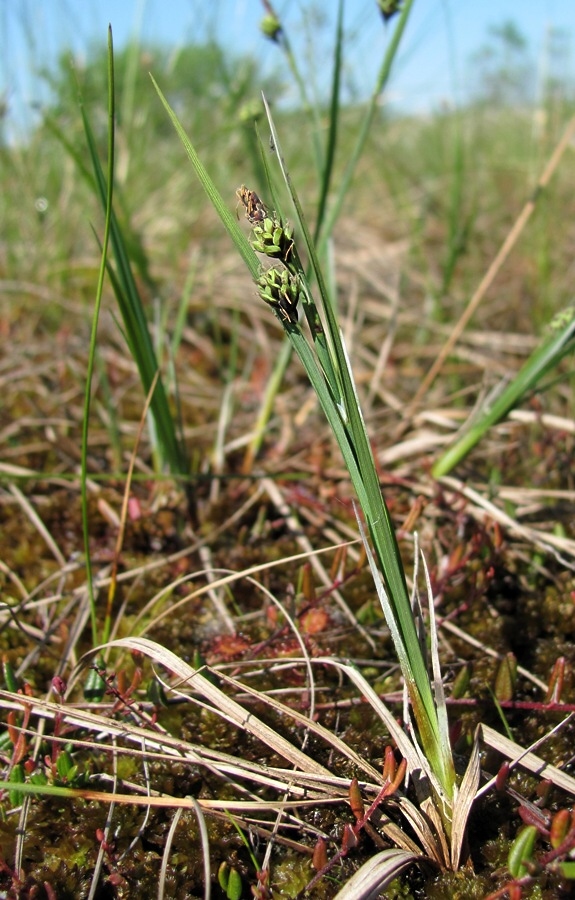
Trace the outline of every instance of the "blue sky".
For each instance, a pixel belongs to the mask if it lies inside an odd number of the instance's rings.
[[[33,69],[38,65],[49,65],[65,47],[84,57],[93,41],[105,41],[108,23],[112,24],[115,46],[120,47],[132,36],[163,43],[173,51],[183,44],[214,33],[224,45],[253,53],[261,60],[263,72],[281,59],[275,47],[263,39],[257,27],[263,11],[259,0],[0,0],[0,91],[7,99],[11,115],[11,131],[16,134],[23,123],[30,120],[30,110],[43,94]],[[512,19],[526,39],[536,78],[550,63],[546,40],[550,28],[566,31],[571,62],[563,60],[563,71],[573,81],[575,77],[575,0],[416,0],[390,87],[390,98],[407,110],[427,112],[442,103],[463,98],[473,70],[469,58],[487,41],[488,28]],[[375,8],[375,0],[346,0],[346,25],[353,37],[348,63],[358,89],[368,91],[394,26],[383,28]],[[320,2],[305,0],[275,0],[275,7],[285,20],[294,44],[301,47],[302,9],[322,8],[328,22],[323,43],[312,48],[321,65],[337,6],[335,0]]]

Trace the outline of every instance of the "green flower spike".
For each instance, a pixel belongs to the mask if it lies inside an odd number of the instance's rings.
[[[273,218],[265,217],[262,224],[254,226],[252,245],[255,251],[273,258],[279,259],[286,264],[293,249],[293,229],[287,222],[284,226],[274,213]]]
[[[270,40],[277,43],[280,39],[282,28],[279,20],[275,14],[268,14],[260,21],[260,29],[263,35]]]
[[[298,320],[297,306],[300,292],[299,280],[296,276],[292,275],[285,269],[279,270],[272,267],[261,275],[257,283],[260,297],[271,306],[278,317],[292,324],[297,324]]]

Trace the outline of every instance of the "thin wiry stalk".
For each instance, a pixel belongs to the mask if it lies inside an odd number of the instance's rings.
[[[274,39],[284,52],[288,66],[298,88],[304,112],[308,115],[312,125],[312,141],[314,152],[314,159],[318,176],[321,172],[323,155],[321,142],[322,126],[320,111],[309,99],[306,79],[298,64],[298,55],[293,49],[286,30],[269,2],[265,0],[264,4],[277,23],[277,28]]]
[[[165,896],[165,885],[170,853],[173,841],[178,824],[183,812],[183,808],[178,808],[174,814],[165,842],[162,855],[162,861],[158,883],[158,900],[164,900]],[[208,864],[208,872],[205,871],[206,853],[209,862],[209,843],[207,839],[207,832],[203,815],[196,802],[196,813],[199,825],[204,863],[204,897],[209,896],[211,880],[211,875]]]
[[[105,212],[104,234],[97,286],[88,357],[82,431],[81,466],[81,485],[82,521],[85,555],[86,581],[90,605],[92,640],[95,645],[98,641],[98,626],[89,547],[88,498],[88,433],[90,417],[92,382],[96,349],[97,333],[104,281],[107,265],[107,253],[112,227],[112,209],[115,136],[114,121],[115,101],[112,33],[109,27],[108,32],[108,175],[107,184],[102,192]]]
[[[307,552],[295,554],[289,557],[255,565],[239,572],[228,570],[214,570],[219,573],[224,572],[228,574],[222,575],[215,581],[211,582],[196,589],[187,596],[179,600],[167,609],[157,615],[148,625],[148,629],[157,626],[161,621],[186,605],[196,598],[226,585],[231,584],[247,576],[284,564],[309,559],[311,553]],[[205,575],[205,570],[200,570],[177,579],[166,588],[162,589],[156,597],[147,604],[147,612],[164,594],[165,598],[171,594],[175,586],[192,580],[200,575]],[[336,549],[336,547],[328,547],[318,551],[313,551],[313,555],[318,555]],[[139,620],[144,617],[140,613]]]
[[[103,838],[100,842],[93,875],[87,900],[93,900],[97,893],[100,881],[102,871],[106,855],[105,845],[109,839],[112,827],[115,810],[115,803],[111,802],[108,807],[106,813],[106,820],[103,831]],[[112,792],[115,793],[117,789],[118,776],[117,769],[118,756],[114,749],[112,756],[113,763],[112,786],[113,784]]]
[[[325,152],[325,159],[322,167],[318,205],[314,236],[316,242],[319,238],[325,217],[327,201],[331,185],[337,145],[338,129],[341,110],[340,93],[343,62],[343,23],[344,1],[340,0],[338,8],[338,13],[336,29],[336,37],[330,106],[328,134]]]
[[[380,70],[363,120],[358,131],[356,142],[343,175],[340,181],[337,195],[326,218],[319,245],[321,252],[326,241],[330,238],[346,197],[348,196],[357,165],[363,153],[376,112],[381,94],[389,78],[413,4],[415,0],[406,0],[403,6]]]

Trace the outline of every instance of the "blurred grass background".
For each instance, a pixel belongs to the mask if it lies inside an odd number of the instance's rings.
[[[543,62],[536,60],[522,32],[520,14],[515,22],[500,22],[476,37],[475,51],[465,60],[466,84],[459,106],[446,102],[423,114],[403,109],[384,96],[335,234],[336,262],[344,306],[355,289],[362,291],[361,315],[368,320],[381,301],[369,295],[399,291],[401,312],[396,350],[417,347],[428,358],[456,320],[529,196],[574,107],[575,92],[569,68],[570,34],[560,28],[541,36]],[[176,48],[134,41],[116,49],[117,108],[116,209],[127,235],[150,320],[160,332],[170,334],[184,320],[192,346],[172,364],[189,371],[190,360],[207,352],[224,387],[238,370],[248,375],[253,362],[238,334],[238,322],[252,321],[257,300],[185,160],[184,153],[149,81],[151,71],[186,127],[219,190],[234,208],[238,184],[264,188],[253,123],[261,114],[260,90],[264,90],[274,109],[293,179],[309,210],[314,210],[318,186],[306,113],[293,103],[292,79],[278,47],[266,43],[266,64],[243,48],[244,37],[232,48],[220,41],[216,25],[239,6],[223,2],[197,20],[202,42],[179,43]],[[56,65],[47,67],[33,9],[25,5],[4,10],[4,35],[18,24],[29,48],[28,66],[36,72],[39,102],[35,126],[17,140],[7,124],[20,98],[7,94],[1,155],[0,267],[2,332],[26,354],[47,335],[60,341],[87,339],[99,254],[92,228],[101,229],[102,215],[94,195],[78,104],[80,94],[105,157],[106,35],[95,35],[84,57],[61,50]],[[534,217],[473,324],[477,331],[534,335],[572,298],[573,240],[572,153],[540,199]],[[316,4],[304,4],[294,28],[309,93],[325,104],[325,74],[312,35],[321,47],[332,35]],[[335,168],[335,185],[346,165],[360,120],[361,78],[349,76]],[[384,45],[389,35],[374,3],[356,5],[350,44],[361,50],[364,31],[379,29]],[[475,367],[453,364],[442,387],[454,392],[448,402],[458,404],[458,391],[476,383]],[[70,14],[67,29],[83,21],[78,5],[54,2],[53,10]],[[404,402],[410,399],[420,373],[395,384]],[[514,354],[513,342],[502,344],[493,370],[497,375],[505,370],[507,348]],[[423,31],[419,23],[397,65],[412,52]],[[376,329],[362,351],[365,356],[384,339]],[[122,341],[114,326],[106,333],[121,356]],[[421,3],[428,27],[438,7]],[[446,65],[456,71],[456,49]],[[101,366],[102,379],[118,377]],[[199,414],[195,407],[187,421],[190,427]]]
[[[469,293],[487,259],[491,259],[559,136],[573,102],[573,82],[569,67],[571,35],[558,29],[541,38],[542,62],[525,42],[519,13],[516,22],[494,22],[490,32],[476,35],[476,50],[461,64],[461,52],[454,49],[448,67],[458,59],[467,87],[458,110],[449,101],[424,115],[409,114],[410,102],[394,105],[395,79],[386,95],[346,209],[346,222],[369,227],[373,241],[406,240],[434,319],[448,321],[459,298]],[[252,181],[262,186],[252,122],[262,112],[258,93],[263,89],[282,120],[283,141],[292,171],[313,209],[312,150],[300,109],[294,108],[292,85],[279,49],[267,46],[265,68],[255,54],[247,55],[241,43],[254,46],[255,35],[246,35],[232,47],[221,42],[217,27],[237,11],[238,3],[216,3],[216,13],[198,15],[197,28],[206,40],[170,47],[134,42],[116,51],[118,141],[117,198],[139,246],[142,276],[180,288],[191,247],[209,255],[218,231],[198,186],[183,163],[183,155],[148,79],[151,71],[185,124],[220,191],[233,203],[237,184]],[[16,141],[7,121],[20,120],[22,99],[7,88],[2,149],[2,266],[5,278],[36,280],[55,288],[73,277],[76,292],[91,294],[84,280],[95,247],[88,222],[99,222],[93,196],[78,172],[77,161],[87,160],[78,106],[79,90],[104,147],[105,114],[102,101],[106,91],[105,34],[94,34],[84,57],[61,50],[57,65],[47,68],[42,52],[39,14],[25,4],[3,10],[12,30],[19,25],[29,49],[28,67],[35,72],[37,97],[47,98],[36,112],[37,126]],[[524,303],[514,300],[519,319],[546,320],[561,298],[550,296],[549,275],[564,268],[560,241],[553,240],[553,223],[559,219],[553,200],[565,192],[554,182],[538,213],[537,222],[522,243],[526,279]],[[321,60],[312,50],[312,34],[321,47],[327,41],[328,25],[315,4],[305,4],[297,25],[309,93],[326,92]],[[337,169],[343,170],[360,115],[352,101],[364,84],[356,71],[350,75]],[[362,49],[360,30],[384,29],[374,4],[353,4],[351,45]],[[57,21],[84,23],[78,4],[50,3]],[[422,3],[428,29],[443,30],[437,6]],[[417,24],[414,35],[406,40],[406,57],[415,52],[424,32]],[[428,61],[432,80],[437,62]]]

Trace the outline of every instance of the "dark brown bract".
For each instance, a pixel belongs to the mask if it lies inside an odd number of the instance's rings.
[[[255,191],[249,189],[242,184],[236,193],[240,201],[244,204],[246,217],[252,225],[263,222],[267,214],[267,209],[258,196]]]

